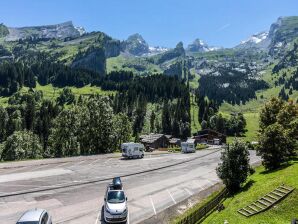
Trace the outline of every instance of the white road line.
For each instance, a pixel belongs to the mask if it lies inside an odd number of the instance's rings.
[[[98,159],[94,161],[89,164],[90,167],[92,165],[101,159]]]
[[[128,224],[130,224],[130,218],[129,220],[130,216],[129,210],[128,210],[127,223]]]
[[[111,158],[107,160],[103,163],[108,163],[109,161],[113,159],[114,158]]]
[[[96,224],[98,223],[100,212],[101,214],[101,210],[100,208],[96,218],[95,223]],[[104,218],[102,217],[101,217],[102,219]]]
[[[71,162],[66,162],[64,163],[63,163],[55,167],[60,167],[70,163]]]
[[[191,197],[192,193],[189,189],[185,188],[184,189]]]
[[[83,163],[84,162],[86,161],[84,160],[82,161],[78,162],[80,163],[75,163],[72,165],[67,168],[73,168],[71,167],[77,166]]]
[[[202,189],[200,190],[205,190],[205,188],[201,186],[198,186]]]
[[[176,202],[169,190],[167,188],[167,191],[169,194],[174,203],[175,205],[176,203]]]
[[[151,194],[150,196],[150,199],[153,209],[155,216],[157,214],[156,211],[152,198]]]

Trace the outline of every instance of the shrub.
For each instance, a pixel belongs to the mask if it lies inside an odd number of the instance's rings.
[[[208,148],[209,146],[205,144],[197,144],[196,149],[196,150],[200,150]]]
[[[248,174],[250,166],[249,165],[249,153],[244,143],[240,141],[236,140],[231,144],[231,147],[228,146],[222,153],[221,157],[221,161],[222,161],[219,165],[216,170],[218,175],[223,181],[230,193],[236,192],[240,189],[242,184],[246,181]]]
[[[41,158],[41,150],[42,148],[37,135],[30,131],[17,131],[7,138],[7,139],[3,144],[2,160],[15,160],[28,159],[32,159]]]
[[[264,131],[260,137],[259,142],[258,149],[257,149],[259,154],[263,160],[262,162],[266,169],[272,170],[277,168],[281,166],[281,164],[289,160],[293,154],[295,145],[293,139],[289,138],[287,133],[280,124],[276,124],[269,125]]]

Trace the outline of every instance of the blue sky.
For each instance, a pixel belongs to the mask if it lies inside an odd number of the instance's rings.
[[[269,26],[280,16],[298,15],[298,0],[292,0],[185,0],[8,0],[10,1],[3,0],[0,4],[0,22],[10,26],[22,26],[52,24],[59,23],[65,21],[72,20],[75,25],[82,26],[88,31],[102,31],[120,40],[126,39],[131,34],[139,32],[149,44],[153,46],[159,46],[174,47],[178,41],[183,41],[186,46],[196,38],[201,38],[211,45],[227,47],[231,47],[239,43],[241,40],[246,39],[252,34],[269,29]]]

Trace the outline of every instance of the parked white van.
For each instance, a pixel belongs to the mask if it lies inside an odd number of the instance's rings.
[[[143,158],[144,156],[144,149],[145,149],[143,144],[139,143],[129,142],[131,143],[124,143],[121,145],[122,155],[123,157],[128,158]]]
[[[196,151],[195,147],[195,143],[191,142],[182,142],[181,145],[181,151],[184,153],[192,153]]]

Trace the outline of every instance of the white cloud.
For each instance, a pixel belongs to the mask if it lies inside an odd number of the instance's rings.
[[[229,23],[226,24],[218,28],[217,31],[219,32],[224,30],[231,26],[231,24]]]

